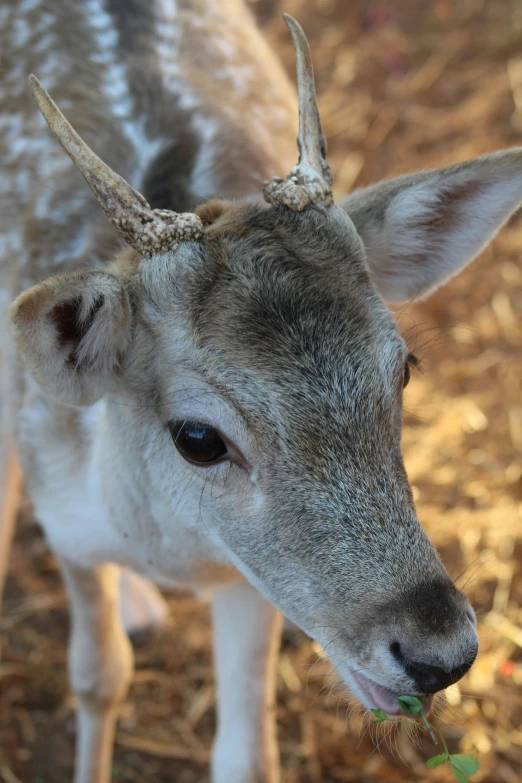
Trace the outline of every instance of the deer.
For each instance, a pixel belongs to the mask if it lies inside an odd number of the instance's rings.
[[[275,783],[281,779],[274,712],[275,668],[283,617],[289,618],[325,648],[347,690],[365,707],[398,714],[398,694],[418,695],[428,711],[433,695],[458,681],[470,668],[478,652],[477,621],[468,599],[455,586],[418,519],[401,452],[402,398],[415,361],[398,329],[391,305],[425,297],[470,263],[522,202],[522,149],[508,149],[445,168],[407,174],[356,190],[336,201],[316,99],[310,49],[299,22],[285,14],[296,52],[297,95],[242,0],[158,0],[58,2],[23,0],[4,7],[9,111],[1,120],[7,158],[2,263],[2,561],[5,570],[22,475],[37,518],[59,562],[70,603],[69,673],[77,707],[75,783],[108,783],[117,714],[132,677],[132,649],[127,630],[165,620],[161,588],[180,587],[211,592],[217,693],[217,729],[211,761],[212,783]],[[23,80],[30,69],[29,86],[36,103],[30,102]]]

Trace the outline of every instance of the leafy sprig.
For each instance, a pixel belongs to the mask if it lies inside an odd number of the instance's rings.
[[[424,711],[422,701],[418,697],[406,695],[398,695],[398,702],[401,709],[405,714],[420,718],[435,744],[438,744],[437,735],[443,747],[443,752],[428,759],[425,763],[428,768],[434,768],[444,763],[450,764],[454,775],[459,783],[469,783],[469,776],[477,772],[479,768],[479,762],[474,756],[463,754],[450,754],[444,736],[436,719],[431,724]],[[375,725],[379,725],[387,721],[398,723],[408,723],[418,726],[414,721],[390,717],[381,708],[374,708],[370,710],[376,718],[370,722]]]

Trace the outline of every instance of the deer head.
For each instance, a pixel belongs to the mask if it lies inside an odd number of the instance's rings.
[[[112,222],[134,249],[124,252],[110,268],[50,279],[22,294],[11,307],[15,338],[29,369],[47,393],[64,404],[81,406],[105,399],[101,450],[111,467],[103,476],[118,525],[129,525],[130,508],[139,508],[148,525],[134,527],[130,545],[143,546],[152,530],[168,538],[181,512],[192,521],[195,535],[208,539],[273,603],[326,647],[346,682],[364,704],[395,712],[397,692],[430,694],[461,678],[478,651],[475,618],[468,601],[454,586],[418,521],[400,450],[403,387],[408,383],[411,358],[385,301],[426,295],[469,262],[519,205],[522,198],[522,152],[516,148],[445,169],[418,173],[363,189],[335,205],[315,96],[310,54],[302,29],[286,16],[296,46],[300,121],[298,164],[287,177],[264,184],[264,201],[209,202],[188,216],[156,212],[87,148],[34,79],[34,94],[54,133],[83,173]]]

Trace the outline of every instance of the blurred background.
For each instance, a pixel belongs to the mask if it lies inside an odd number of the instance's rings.
[[[480,621],[480,654],[470,674],[450,690],[442,715],[450,750],[478,754],[482,767],[473,780],[491,783],[519,783],[522,779],[522,328],[522,216],[511,221],[477,262],[435,296],[398,314],[399,328],[423,364],[406,390],[404,448],[420,516],[454,579],[471,597]],[[522,143],[522,5],[519,0],[399,0],[379,3],[362,0],[260,0],[249,4],[293,78],[293,53],[281,13],[286,10],[298,18],[309,36],[316,70],[320,107],[338,196],[357,186],[419,168],[446,165],[495,149]],[[73,703],[66,680],[67,605],[57,568],[28,507],[22,509],[0,628],[3,657],[0,670],[0,778],[6,783],[64,783],[71,779],[74,739]],[[112,779],[122,783],[198,783],[209,780],[207,766],[215,722],[209,610],[188,594],[172,595],[170,627],[137,645],[134,685],[121,713]],[[278,675],[278,726],[286,783],[320,783],[453,780],[450,769],[425,770],[424,760],[436,752],[428,739],[414,744],[404,736],[369,732],[359,712],[348,709],[345,695],[334,686],[329,665],[314,642],[297,631],[287,633],[280,657]]]

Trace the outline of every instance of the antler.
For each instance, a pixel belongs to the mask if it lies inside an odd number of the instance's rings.
[[[290,172],[286,180],[277,177],[264,183],[263,192],[265,200],[274,206],[283,205],[294,211],[301,211],[311,204],[321,202],[327,205],[332,203],[332,174],[326,159],[326,144],[322,130],[316,102],[314,79],[310,50],[303,29],[295,19],[287,14],[283,14],[291,34],[296,52],[296,66],[299,112],[299,131],[298,140],[299,158],[298,163]]]
[[[74,130],[35,76],[29,75],[29,85],[37,104],[52,132],[86,180],[106,214],[123,238],[144,257],[149,257],[157,253],[165,253],[181,240],[197,240],[203,233],[202,223],[196,215],[191,213],[177,213],[166,210],[152,210],[146,199],[99,158],[95,154]]]

